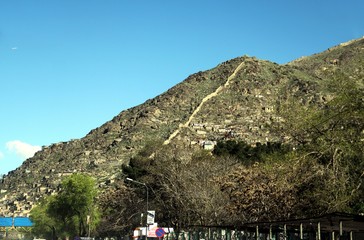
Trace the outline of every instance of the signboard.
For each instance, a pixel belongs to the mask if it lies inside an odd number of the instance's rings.
[[[133,234],[133,238],[141,239],[139,238],[143,236],[145,236],[147,233],[148,238],[162,238],[167,234],[174,232],[174,230],[173,228],[165,227],[158,227],[158,224],[156,223],[153,224],[147,227],[139,227],[134,230]]]
[[[154,225],[150,225],[148,228],[148,237],[157,238],[156,234],[157,224],[152,224]]]
[[[155,219],[155,210],[148,210],[147,220],[147,224],[153,224]]]
[[[157,228],[155,231],[156,236],[160,238],[162,238],[164,236],[165,232],[163,228]]]

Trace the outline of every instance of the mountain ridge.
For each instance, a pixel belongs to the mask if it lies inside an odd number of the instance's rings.
[[[148,142],[160,140],[166,144],[171,142],[192,148],[204,148],[204,143],[228,139],[242,140],[253,145],[258,142],[284,142],[290,140],[272,131],[269,126],[273,123],[283,121],[275,113],[277,103],[285,100],[291,95],[302,96],[302,101],[310,103],[324,103],[327,94],[322,89],[321,82],[337,69],[349,69],[355,78],[363,75],[363,64],[364,39],[356,39],[347,44],[337,46],[323,52],[283,65],[246,56],[238,57],[222,63],[209,70],[192,74],[183,81],[165,92],[134,107],[122,111],[111,120],[92,130],[83,138],[57,143],[44,147],[31,158],[27,160],[18,168],[4,176],[0,183],[0,215],[27,215],[36,202],[44,196],[56,193],[62,178],[75,172],[85,172],[97,178],[100,187],[106,187],[120,172],[121,165],[126,163]]]

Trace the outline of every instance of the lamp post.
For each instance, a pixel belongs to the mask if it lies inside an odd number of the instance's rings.
[[[146,184],[147,183],[140,182],[130,178],[126,178],[126,180],[137,184],[142,185],[146,188],[146,239],[148,239],[148,194],[149,196],[148,192],[148,188]]]

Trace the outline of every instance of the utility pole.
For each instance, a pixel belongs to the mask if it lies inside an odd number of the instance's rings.
[[[149,197],[147,184],[142,182],[140,182],[130,178],[126,178],[126,180],[137,184],[142,185],[146,188],[146,239],[148,239],[148,197]]]

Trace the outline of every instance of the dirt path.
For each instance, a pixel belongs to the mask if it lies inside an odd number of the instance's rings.
[[[198,107],[196,108],[189,118],[184,124],[180,124],[178,128],[174,131],[164,143],[164,145],[165,145],[169,144],[172,139],[177,136],[181,129],[185,127],[188,127],[191,122],[201,109],[204,103],[212,98],[216,96],[225,88],[230,84],[230,81],[236,77],[236,73],[243,67],[244,63],[245,62],[243,62],[239,64],[239,65],[234,71],[228,78],[224,85],[219,87],[212,93],[208,95],[204,98],[202,100]]]

